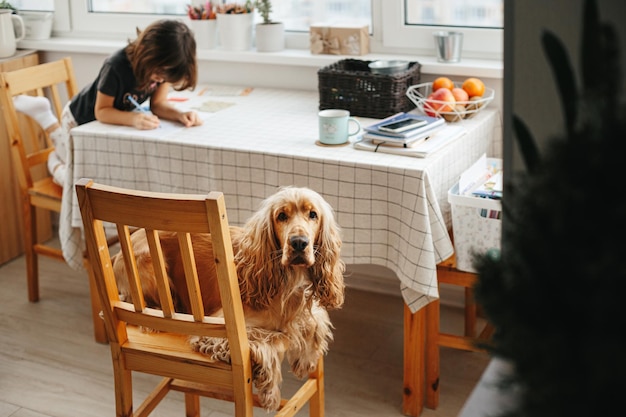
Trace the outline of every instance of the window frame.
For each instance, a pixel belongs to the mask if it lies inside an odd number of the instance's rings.
[[[404,25],[405,0],[372,0],[372,32],[370,50],[374,53],[432,55],[434,47],[432,32],[446,28],[444,27]],[[156,19],[155,15],[137,14],[128,15],[111,13],[90,14],[87,9],[87,0],[55,0],[55,32],[63,36],[74,37],[126,40],[135,36],[135,27],[143,28]],[[503,56],[503,29],[453,28],[464,33],[463,58],[496,59],[501,60]],[[286,32],[286,45],[288,49],[309,49],[309,33]]]
[[[416,50],[419,54],[433,54],[434,42],[432,32],[446,30],[445,26],[426,26],[406,25],[403,19],[406,5],[405,0],[397,0],[391,1],[387,0],[381,14],[382,20],[380,27],[382,28],[382,48],[396,48]],[[455,27],[450,29],[463,32],[463,58],[503,59],[503,29]]]

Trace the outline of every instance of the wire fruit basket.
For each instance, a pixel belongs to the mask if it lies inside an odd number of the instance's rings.
[[[483,95],[479,97],[474,97],[468,101],[456,101],[455,106],[450,107],[450,103],[438,100],[428,99],[428,97],[432,92],[432,83],[420,83],[422,84],[413,85],[408,88],[406,95],[422,113],[431,116],[441,116],[450,122],[454,122],[473,117],[484,108],[493,100],[495,92],[492,88],[485,87],[485,91]],[[455,87],[461,87],[461,83],[455,83]]]

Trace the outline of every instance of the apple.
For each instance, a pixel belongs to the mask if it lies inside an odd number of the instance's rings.
[[[429,95],[426,100],[424,104],[424,111],[427,115],[432,116],[437,116],[442,113],[452,112],[456,103],[454,96],[450,90],[446,88],[440,88]]]
[[[467,92],[463,89],[459,87],[454,87],[451,91],[457,103],[457,105],[460,104],[467,104],[463,102],[466,102],[469,100],[469,96]]]

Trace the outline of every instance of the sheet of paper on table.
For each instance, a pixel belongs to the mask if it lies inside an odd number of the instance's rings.
[[[252,92],[253,88],[251,87],[229,86],[219,85],[211,85],[207,86],[204,86],[200,88],[197,94],[199,96],[244,96],[248,95]]]

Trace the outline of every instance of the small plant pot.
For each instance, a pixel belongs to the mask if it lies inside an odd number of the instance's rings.
[[[196,45],[198,49],[215,49],[217,42],[217,23],[215,19],[195,20],[190,19],[187,22],[193,33],[196,41]]]
[[[285,35],[284,24],[281,22],[273,22],[269,23],[258,23],[256,26],[256,33],[255,37],[256,41],[256,48],[258,52],[275,52],[282,51],[285,46]]]
[[[26,33],[24,39],[31,40],[41,40],[50,38],[52,29],[54,13],[52,12],[22,11],[20,13],[24,21]]]
[[[232,51],[244,51],[252,49],[253,13],[232,14],[222,13],[216,13],[217,20],[218,36],[222,49]]]

